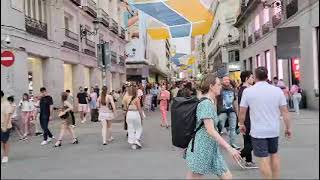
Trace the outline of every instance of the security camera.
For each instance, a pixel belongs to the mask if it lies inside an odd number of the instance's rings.
[[[7,43],[5,44],[10,44],[11,42],[10,37],[11,36],[7,35],[4,41]]]

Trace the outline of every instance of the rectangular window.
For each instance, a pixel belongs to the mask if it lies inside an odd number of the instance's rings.
[[[247,27],[248,31],[248,34],[249,36],[253,34],[252,29],[252,22],[250,21],[248,25],[248,29]]]
[[[47,22],[46,19],[46,11],[47,13],[46,8],[46,0],[41,0],[42,2],[42,10],[41,8],[42,14],[42,22]]]
[[[253,61],[251,56],[249,59],[249,62],[250,70],[253,71]]]
[[[271,80],[271,57],[270,50],[267,50],[265,53],[265,64],[268,71],[268,79]]]
[[[65,16],[64,18],[65,28],[65,29],[70,30],[69,27],[69,18]]]
[[[256,54],[256,63],[257,67],[260,67],[262,65],[261,62],[261,58],[259,53],[257,56]]]
[[[260,19],[259,13],[257,16],[256,14],[255,21],[255,31],[259,30],[260,28],[260,21],[259,17]]]
[[[31,17],[31,0],[27,0],[27,4],[26,2],[27,6],[26,7],[27,9],[27,16]]]
[[[42,22],[42,17],[43,19],[42,14],[42,7],[43,9],[42,4],[42,0],[38,0],[38,10],[37,10],[39,14],[38,19],[38,20]]]
[[[32,18],[36,19],[36,5],[35,0],[32,0],[32,7],[33,13],[32,14]]]
[[[269,17],[270,19],[269,14],[269,9],[267,8],[263,10],[263,22],[265,25],[268,21],[269,23]]]
[[[243,68],[245,72],[247,69],[247,64],[246,66],[247,61],[245,60],[243,60]]]

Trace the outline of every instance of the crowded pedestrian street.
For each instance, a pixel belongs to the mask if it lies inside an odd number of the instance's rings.
[[[206,179],[319,179],[319,39],[320,35],[319,20],[319,0],[54,0],[1,0],[1,158],[1,179]]]
[[[59,179],[87,179],[91,178],[98,179],[184,179],[186,170],[185,161],[182,157],[182,151],[174,147],[171,142],[171,130],[160,127],[160,114],[158,110],[155,112],[146,113],[147,118],[143,122],[144,131],[143,138],[143,148],[137,151],[130,149],[126,139],[126,133],[123,129],[123,121],[119,119],[114,120],[113,129],[113,135],[115,140],[110,144],[103,146],[100,141],[100,123],[88,122],[84,124],[77,123],[77,130],[79,134],[80,143],[74,146],[67,141],[72,141],[68,139],[61,148],[55,148],[53,143],[43,147],[39,147],[40,137],[35,137],[27,141],[19,142],[17,136],[13,134],[10,156],[10,163],[1,165],[1,179],[48,179],[52,178]],[[318,112],[303,110],[299,116],[292,113],[292,120],[294,135],[290,141],[285,140],[283,133],[281,133],[279,147],[280,145],[281,163],[281,179],[319,179],[319,116]],[[255,169],[251,170],[243,170],[233,161],[229,155],[224,153],[229,167],[232,172],[235,179],[259,179],[259,171]],[[51,126],[54,135],[57,135],[58,129],[59,119],[55,119]],[[240,135],[237,138],[238,144],[242,144],[242,139]],[[205,178],[216,179],[216,176],[210,175]],[[229,138],[224,136],[225,139]]]

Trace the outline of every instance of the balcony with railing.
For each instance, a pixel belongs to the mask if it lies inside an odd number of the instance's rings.
[[[91,56],[95,57],[96,55],[95,46],[95,42],[92,41],[88,39],[85,39],[85,42],[84,53],[90,56]]]
[[[95,1],[93,0],[84,0],[83,3],[84,1],[83,6],[83,10],[85,11],[91,16],[95,18],[97,17],[97,5]]]
[[[70,0],[71,2],[78,6],[81,6],[81,0]]]
[[[262,34],[264,35],[270,31],[270,22],[269,21],[267,22],[266,23],[262,25]]]
[[[297,12],[298,12],[298,0],[291,0],[291,1],[286,7],[286,17],[289,18]]]
[[[120,59],[119,65],[123,67],[125,66],[125,57],[124,56],[120,56],[119,60]]]
[[[113,33],[118,34],[119,32],[118,27],[118,23],[113,19],[111,19],[110,24],[110,29]]]
[[[111,64],[113,65],[117,64],[117,53],[113,51],[111,51]]]
[[[253,42],[253,35],[249,35],[248,38],[248,45],[252,44]]]
[[[38,20],[35,19],[28,16],[25,16],[25,23],[26,31],[31,34],[44,38],[48,39],[48,33],[47,24]]]
[[[274,15],[273,14],[272,21],[273,28],[275,28],[281,23],[282,17],[281,18],[282,13],[280,12],[278,13]]]
[[[259,29],[255,31],[254,34],[255,41],[258,41],[261,37],[261,30]]]
[[[99,12],[98,14],[98,18],[102,24],[106,27],[109,27],[110,19],[108,13],[104,11],[104,10],[100,8],[98,12]]]
[[[120,38],[124,40],[126,37],[125,32],[126,32],[124,28],[122,27],[121,26]]]
[[[65,37],[63,43],[63,45],[61,46],[77,51],[79,51],[79,35],[67,29],[65,29]]]

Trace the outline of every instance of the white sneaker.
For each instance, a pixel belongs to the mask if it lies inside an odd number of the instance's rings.
[[[83,125],[86,121],[87,120],[82,120],[81,122]]]
[[[2,160],[2,163],[7,163],[8,161],[8,157],[6,156],[4,156]]]
[[[109,140],[108,138],[108,142],[112,142],[114,139],[112,136]]]
[[[138,147],[139,145],[139,148],[142,147],[142,146],[139,140],[138,139],[135,143]]]
[[[45,145],[49,143],[46,141],[42,141],[41,145]]]
[[[131,144],[131,148],[134,150],[138,149],[137,148],[137,145],[133,144],[132,146]]]
[[[50,138],[49,136],[47,139],[47,142],[51,142],[53,138],[54,139],[56,138],[54,137]]]

